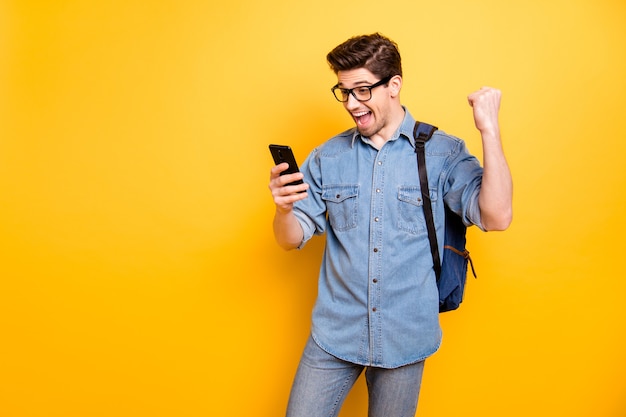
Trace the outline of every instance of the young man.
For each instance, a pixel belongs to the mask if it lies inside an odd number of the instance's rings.
[[[402,83],[401,59],[396,43],[379,34],[350,38],[328,54],[327,59],[338,80],[332,91],[353,119],[355,127],[332,138],[313,151],[302,165],[300,173],[280,176],[288,165],[283,163],[272,168],[269,186],[276,206],[273,228],[278,245],[286,249],[300,248],[315,234],[326,234],[326,245],[320,270],[318,295],[313,312],[311,333],[300,362],[288,405],[287,417],[336,416],[348,392],[364,369],[368,388],[370,417],[411,417],[415,415],[425,359],[438,349],[442,337],[438,319],[438,293],[422,205],[413,135],[415,120],[399,100]],[[490,88],[483,88],[467,97],[483,142],[484,169],[461,141],[438,130],[426,145],[429,186],[439,240],[443,242],[444,204],[461,216],[466,225],[475,225],[484,230],[504,230],[509,226],[512,216],[512,179],[501,145],[498,119],[500,91]],[[304,178],[304,185],[285,185]]]

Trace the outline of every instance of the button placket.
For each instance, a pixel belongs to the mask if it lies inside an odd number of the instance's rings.
[[[371,253],[369,261],[369,268],[370,282],[368,286],[368,308],[370,317],[369,321],[370,349],[371,360],[374,362],[379,359],[381,346],[379,344],[381,337],[380,332],[382,328],[381,320],[380,299],[382,287],[380,279],[382,271],[383,253],[382,255],[383,231],[383,209],[384,183],[385,173],[384,169],[385,165],[384,160],[387,155],[388,149],[384,147],[379,151],[374,165],[371,188],[372,192],[371,203],[370,231]]]

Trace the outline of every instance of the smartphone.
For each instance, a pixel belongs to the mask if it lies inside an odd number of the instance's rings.
[[[284,171],[280,174],[283,175],[290,174],[300,172],[292,150],[289,146],[283,145],[270,144],[269,148],[275,163],[277,165],[286,161],[290,166]],[[303,183],[303,180],[297,180],[286,185],[298,185]]]

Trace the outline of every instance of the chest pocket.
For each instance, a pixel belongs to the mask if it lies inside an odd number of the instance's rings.
[[[426,227],[423,206],[422,194],[420,188],[416,186],[406,186],[404,187],[399,187],[398,194],[398,212],[397,225],[399,229],[415,235],[426,233]],[[430,189],[430,196],[432,204],[433,216],[436,216],[436,206],[437,194],[436,190]]]
[[[322,198],[326,204],[329,221],[331,226],[336,231],[343,231],[357,227],[357,213],[358,205],[359,185],[328,185],[322,187]]]

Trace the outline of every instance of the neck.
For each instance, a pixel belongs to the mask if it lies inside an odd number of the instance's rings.
[[[398,104],[393,110],[390,115],[384,128],[369,138],[375,147],[379,149],[393,136],[403,122],[405,114],[405,110],[402,106]]]

